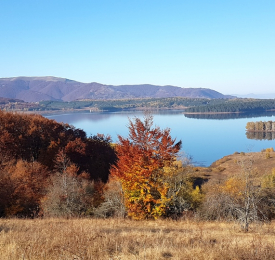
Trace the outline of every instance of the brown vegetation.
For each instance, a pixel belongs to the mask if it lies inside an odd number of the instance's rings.
[[[254,225],[249,233],[240,232],[240,227],[232,223],[220,222],[197,222],[193,220],[172,221],[168,220],[146,221],[133,221],[122,219],[101,220],[97,219],[50,219],[42,220],[38,219],[32,220],[0,219],[0,254],[2,260],[16,260],[21,259],[36,260],[45,259],[49,260],[64,259],[86,260],[91,259],[103,260],[110,259],[132,260],[173,259],[178,260],[205,259],[209,260],[220,259],[260,260],[275,259],[275,224]]]
[[[216,161],[209,167],[194,167],[194,171],[196,176],[213,181],[219,183],[227,178],[240,173],[241,168],[240,167],[240,162],[247,160],[253,160],[253,166],[254,170],[258,172],[258,176],[260,177],[265,175],[271,173],[272,169],[275,168],[275,153],[273,148],[268,148],[260,152],[250,152],[246,153],[242,152],[236,152],[233,154],[226,156]],[[266,154],[268,154],[269,159],[267,161],[266,158],[267,158]]]
[[[64,200],[66,205],[77,205],[78,209],[72,213],[72,206],[70,206],[69,215],[77,215],[82,214],[93,205],[98,205],[103,199],[100,194],[102,190],[102,182],[107,182],[111,165],[116,161],[115,151],[112,147],[110,138],[102,135],[87,137],[85,132],[70,125],[56,122],[37,115],[29,115],[4,112],[0,110],[0,184],[2,188],[0,191],[0,217],[7,216],[24,216],[33,217],[37,214],[44,214],[44,212],[49,212],[49,203],[54,201],[60,211],[59,215],[64,214]],[[41,208],[41,204],[45,206],[44,211]],[[81,203],[85,201],[85,208]],[[53,210],[56,214],[57,207]],[[93,199],[87,198],[93,196]],[[77,196],[73,195],[78,192]]]

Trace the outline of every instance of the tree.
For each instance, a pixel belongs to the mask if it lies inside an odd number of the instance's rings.
[[[129,121],[129,138],[124,138],[118,135],[119,141],[116,148],[118,159],[116,164],[111,170],[111,175],[117,177],[121,182],[125,200],[125,205],[129,216],[135,219],[157,218],[165,213],[165,208],[169,200],[168,195],[169,185],[166,178],[171,172],[165,170],[173,165],[176,159],[176,156],[180,149],[181,145],[181,141],[176,143],[175,139],[170,136],[170,129],[161,130],[159,127],[153,127],[153,116],[146,115],[143,122],[139,117]]]
[[[37,214],[39,210],[39,206],[41,198],[45,195],[45,189],[48,185],[47,178],[49,174],[48,170],[41,164],[37,162],[28,162],[19,160],[15,163],[10,161],[4,168],[0,167],[0,183],[1,187],[0,194],[0,216],[33,216]]]
[[[88,181],[89,177],[87,173],[77,174],[79,170],[77,166],[71,162],[64,151],[65,150],[60,150],[56,157],[55,163],[55,167],[56,173],[50,177],[51,185],[48,186],[46,195],[41,201],[41,213],[45,216],[58,216],[69,217],[85,215],[93,206],[93,196],[95,192],[95,187],[94,182]]]

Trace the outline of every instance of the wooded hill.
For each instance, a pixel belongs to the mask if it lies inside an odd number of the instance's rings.
[[[106,182],[108,178],[110,166],[116,161],[116,156],[114,150],[111,146],[109,138],[102,135],[87,137],[85,132],[70,125],[56,122],[57,121],[47,119],[39,115],[28,115],[4,112],[0,110],[0,184],[2,188],[0,191],[0,216],[19,215],[29,216],[35,212],[37,213],[44,197],[49,184],[57,182],[52,179],[62,174],[63,178],[59,179],[65,186],[76,185],[71,189],[74,191],[79,188],[80,182],[83,193],[83,199],[87,199],[91,197],[87,193],[89,189],[93,190],[91,185],[95,183]],[[64,175],[74,176],[76,181],[72,182]],[[57,193],[52,193],[52,198],[57,198]],[[75,197],[73,202],[80,205],[80,201],[77,202]],[[83,186],[85,180],[87,185]]]

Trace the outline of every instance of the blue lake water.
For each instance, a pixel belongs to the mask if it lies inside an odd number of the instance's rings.
[[[222,120],[208,119],[198,119],[185,117],[181,111],[164,111],[153,113],[154,119],[154,124],[162,128],[170,128],[172,137],[182,141],[182,154],[192,157],[192,160],[195,165],[201,165],[208,166],[216,160],[235,152],[256,152],[269,147],[274,147],[275,140],[257,140],[247,139],[245,128],[247,122],[252,121],[266,121],[270,120],[275,121],[275,116],[269,116],[248,118],[226,119]],[[128,137],[128,130],[127,126],[130,118],[136,117],[143,117],[143,112],[117,112],[75,113],[48,115],[47,118],[73,125],[77,128],[83,129],[87,134],[87,136],[94,135],[98,133],[107,135],[108,133],[116,143],[117,139],[117,135]]]

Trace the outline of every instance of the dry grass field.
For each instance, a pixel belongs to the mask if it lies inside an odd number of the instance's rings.
[[[8,219],[0,219],[0,260],[39,259],[51,260],[66,259],[78,260],[83,259],[118,259],[125,260],[138,259],[142,260],[157,259],[255,259],[263,260],[268,259],[275,259],[275,223],[253,226],[248,233],[242,232],[239,226],[233,223],[209,222],[198,222],[189,220],[173,221],[168,220],[150,221],[135,221],[120,219],[110,219],[106,220],[92,219],[36,219],[32,220]]]

